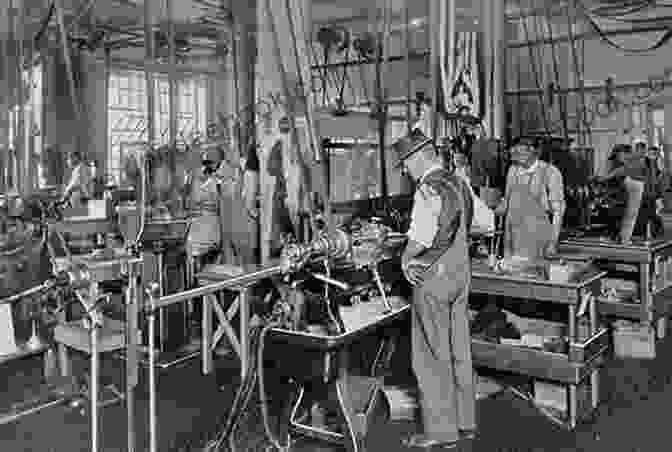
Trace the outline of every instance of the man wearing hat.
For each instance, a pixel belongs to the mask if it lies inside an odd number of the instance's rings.
[[[566,206],[565,200],[562,174],[555,166],[539,159],[540,151],[537,141],[532,138],[520,138],[515,140],[511,149],[511,165],[507,174],[505,196],[496,210],[497,214],[505,217],[505,255],[523,257],[534,260],[554,255],[561,230]]]
[[[471,349],[467,304],[471,275],[468,247],[468,234],[473,212],[472,200],[466,184],[444,167],[433,141],[417,130],[395,143],[393,147],[397,154],[398,162],[417,183],[407,244],[402,257],[402,266],[406,279],[413,285],[412,365],[420,388],[424,434],[411,436],[406,442],[406,446],[428,448],[437,446],[447,448],[455,447],[462,436],[473,436],[476,426],[474,377],[471,360]]]

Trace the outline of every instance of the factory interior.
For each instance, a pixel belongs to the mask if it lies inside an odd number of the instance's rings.
[[[661,452],[669,450],[667,411],[672,404],[672,341],[668,321],[672,308],[672,0],[4,0],[0,15],[0,376],[0,450],[10,452],[293,452],[450,450],[484,452]]]

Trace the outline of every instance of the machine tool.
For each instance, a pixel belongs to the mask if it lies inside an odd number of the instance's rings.
[[[347,227],[324,233],[308,243],[293,243],[285,246],[278,265],[238,276],[217,284],[225,288],[274,277],[277,292],[275,298],[250,333],[251,357],[248,361],[248,371],[238,391],[231,411],[223,422],[218,423],[206,444],[192,444],[188,450],[202,450],[206,451],[235,450],[235,435],[248,410],[254,390],[258,385],[265,430],[271,444],[278,450],[286,450],[287,439],[291,433],[312,436],[330,442],[335,442],[354,452],[364,450],[368,428],[389,416],[389,404],[381,390],[382,384],[376,374],[380,362],[390,358],[390,339],[399,335],[399,322],[404,320],[409,307],[402,297],[392,295],[401,273],[387,269],[385,265],[394,265],[394,259],[405,242],[405,237],[375,218],[358,220]],[[288,379],[297,383],[287,399],[282,421],[288,437],[274,433],[268,422],[268,403],[266,399],[264,369],[269,361],[273,363],[270,371],[276,379]],[[311,424],[310,417],[318,407],[340,419],[340,426],[334,429],[328,426]],[[177,295],[160,298],[156,289],[150,295],[150,306],[157,310],[170,301],[177,300]],[[185,292],[183,299],[205,293],[209,288],[205,286]],[[300,360],[273,360],[278,356],[301,356]],[[359,368],[349,358],[359,357]]]

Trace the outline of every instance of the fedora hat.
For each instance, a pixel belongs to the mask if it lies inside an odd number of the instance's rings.
[[[417,152],[423,149],[428,145],[433,144],[433,140],[425,135],[423,132],[418,129],[414,129],[410,134],[399,139],[392,145],[394,151],[398,161],[395,163],[395,167],[401,166],[405,160]]]

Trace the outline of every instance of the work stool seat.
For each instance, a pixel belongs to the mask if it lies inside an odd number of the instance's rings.
[[[68,347],[91,355],[92,350],[90,332],[86,327],[83,320],[61,323],[54,328],[54,337],[55,341]],[[125,327],[122,321],[104,317],[103,324],[99,329],[98,351],[101,353],[116,351],[125,348]]]

